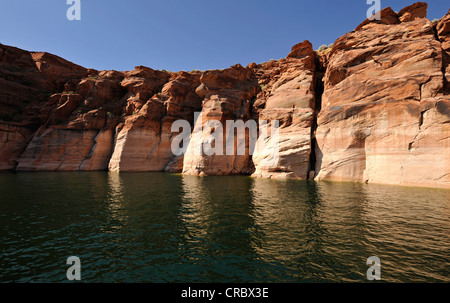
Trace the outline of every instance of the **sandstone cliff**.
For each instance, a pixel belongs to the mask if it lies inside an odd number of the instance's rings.
[[[364,23],[354,31],[343,36],[336,41],[330,56],[324,81],[325,89],[322,100],[322,108],[318,119],[317,140],[320,157],[316,168],[318,180],[340,180],[410,185],[419,184],[425,185],[448,186],[450,179],[450,137],[448,84],[445,68],[447,57],[441,41],[445,41],[445,30],[441,30],[441,37],[437,39],[437,26],[426,19],[426,4],[420,3],[401,11],[397,14],[389,9],[384,10],[381,21],[377,22]],[[445,28],[446,15],[438,24],[440,28]]]
[[[272,121],[279,120],[280,126],[278,142],[279,155],[277,163],[268,167],[263,164],[264,158],[270,158],[272,153],[271,146],[254,154],[253,158],[256,170],[252,176],[266,178],[293,178],[308,179],[310,153],[312,152],[311,143],[311,130],[313,125],[316,99],[315,92],[316,69],[315,62],[316,55],[310,42],[305,41],[296,45],[286,59],[262,64],[257,72],[260,76],[265,86],[265,90],[258,97],[254,104],[260,109],[258,117],[262,120]]]
[[[381,11],[381,20],[365,21],[353,31],[337,39],[332,49],[325,52],[314,52],[311,43],[305,41],[294,46],[286,58],[243,67],[236,65],[224,70],[181,72],[159,71],[140,66],[131,71],[123,72],[86,69],[49,53],[30,52],[0,44],[0,170],[37,171],[107,170],[116,171],[166,171],[197,175],[245,174],[260,178],[327,180],[380,183],[450,188],[450,12],[437,22],[430,22],[426,17],[427,3],[419,2],[396,13],[390,7]],[[195,154],[188,151],[208,143],[217,130],[212,121],[260,121],[279,121],[279,152],[275,162],[268,166],[266,161],[274,158],[273,134],[269,132],[267,138],[260,136],[257,143],[266,143],[265,148],[256,150],[252,156],[248,132],[243,142],[236,140],[235,155]],[[174,156],[171,145],[176,135],[171,129],[172,123],[180,119],[187,120],[192,129],[187,155]],[[230,133],[222,132],[220,145],[231,139]],[[239,145],[244,148],[245,154],[236,154]],[[194,121],[194,112],[200,112],[201,119]]]

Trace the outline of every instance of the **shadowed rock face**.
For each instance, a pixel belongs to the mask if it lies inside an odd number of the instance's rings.
[[[310,42],[304,41],[294,46],[287,58],[244,67],[236,65],[224,70],[181,72],[158,71],[142,66],[126,72],[89,70],[48,53],[29,52],[0,44],[0,170],[39,171],[105,170],[118,171],[166,171],[197,175],[246,174],[261,178],[334,180],[442,187],[450,188],[450,96],[450,12],[435,24],[426,19],[427,3],[419,2],[396,13],[388,7],[381,12],[381,20],[365,21],[353,31],[337,39],[330,52],[315,53]],[[210,142],[219,129],[209,123],[218,120],[226,127],[226,121],[269,121],[267,138],[259,137],[257,143],[266,142],[265,148],[253,151],[247,130],[243,155],[237,155],[238,143],[234,147],[234,155],[209,155],[203,151],[199,155],[188,152]],[[173,122],[182,119],[188,121],[192,131],[187,155],[173,156],[171,145],[177,134],[171,131]],[[269,128],[275,119],[279,121],[279,153],[274,163],[274,137]],[[224,153],[231,134],[224,131],[221,138]],[[199,112],[201,119],[194,125],[194,112]]]
[[[445,75],[445,91],[446,95],[450,94],[450,84],[449,86],[450,80],[450,9],[446,16],[445,16],[437,23],[436,28],[437,36],[440,42],[441,42],[441,46],[444,52],[443,55],[443,65],[442,70]]]
[[[25,148],[33,133],[33,130],[28,127],[12,123],[8,123],[0,121],[0,170],[10,170],[15,168],[17,164],[16,160],[21,154]]]

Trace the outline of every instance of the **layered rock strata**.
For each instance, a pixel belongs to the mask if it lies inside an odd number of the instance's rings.
[[[0,170],[39,171],[107,170],[114,171],[165,171],[204,176],[211,175],[245,174],[260,178],[327,180],[378,183],[450,188],[450,12],[437,22],[426,20],[427,3],[419,2],[396,13],[390,8],[382,9],[379,20],[366,20],[353,31],[337,39],[332,49],[324,52],[314,52],[311,43],[305,41],[294,46],[286,58],[243,67],[236,65],[224,70],[181,72],[158,71],[142,66],[126,72],[87,69],[48,53],[26,51],[0,44]],[[172,130],[173,122],[184,119],[191,128],[185,154],[173,155],[172,144],[180,132]],[[256,134],[244,128],[245,138],[239,137],[234,130],[227,132],[227,121],[249,125],[254,122],[259,128]],[[232,154],[227,154],[227,143],[232,142]],[[205,152],[205,146],[219,153]],[[280,126],[274,133],[275,120]],[[261,121],[268,121],[265,129]],[[200,113],[196,122],[194,113]]]
[[[388,21],[370,22],[345,35],[337,40],[331,53],[325,77],[325,90],[322,100],[322,109],[318,118],[317,140],[318,144],[317,180],[332,180],[411,185],[448,186],[450,179],[449,172],[450,166],[449,143],[450,145],[449,102],[445,69],[446,54],[443,48],[445,37],[445,17],[438,24],[441,31],[441,41],[436,39],[436,26],[424,17],[424,4],[419,4],[401,11],[398,15],[391,11]]]
[[[309,162],[311,151],[311,129],[314,121],[315,99],[315,54],[310,42],[305,41],[296,45],[286,59],[262,64],[256,72],[260,76],[264,89],[255,102],[255,107],[259,109],[259,120],[268,121],[268,128],[272,131],[272,121],[279,121],[278,139],[271,142],[273,136],[270,132],[269,137],[260,136],[258,141],[265,140],[266,148],[259,149],[253,156],[253,161],[256,169],[253,176],[264,178],[285,178],[308,179]],[[273,159],[273,152],[277,152],[277,158]]]

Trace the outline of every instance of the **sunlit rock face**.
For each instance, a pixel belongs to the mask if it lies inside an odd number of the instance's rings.
[[[311,131],[313,126],[315,105],[315,54],[310,42],[305,41],[296,45],[286,59],[265,63],[259,66],[257,73],[260,77],[264,90],[259,94],[254,106],[259,114],[259,120],[268,121],[268,137],[260,136],[258,142],[266,147],[257,150],[253,156],[253,160],[256,170],[252,176],[262,178],[287,179],[285,178],[308,179],[309,162],[311,151]],[[279,121],[279,128],[276,141],[271,133],[273,121]],[[276,150],[276,158],[273,157]]]
[[[353,31],[337,39],[332,48],[325,51],[314,51],[310,42],[304,41],[294,46],[286,58],[244,67],[238,64],[223,70],[180,72],[159,71],[143,66],[124,72],[87,69],[51,54],[31,52],[0,44],[0,170],[37,171],[107,170],[116,171],[167,171],[201,176],[243,174],[258,178],[350,181],[450,188],[450,85],[450,13],[434,23],[426,19],[427,4],[419,2],[396,13],[390,8],[382,9],[379,20],[365,21]],[[187,132],[186,154],[174,155],[174,143],[182,131],[172,128],[175,121],[185,120],[189,128]],[[230,122],[256,123],[256,133],[244,128],[245,140],[226,126]],[[194,121],[195,113],[199,113],[199,119]]]
[[[250,156],[249,135],[244,136],[248,139],[239,141],[243,146],[244,152],[238,153],[237,135],[234,129],[227,127],[227,121],[240,121],[244,123],[252,119],[252,101],[255,97],[259,89],[257,80],[251,68],[235,65],[228,69],[217,71],[208,71],[202,74],[201,83],[194,92],[203,99],[201,112],[193,130],[187,152],[184,158],[183,173],[189,175],[218,175],[241,174],[250,174],[254,168]],[[227,150],[227,141],[230,146]]]
[[[318,118],[317,140],[318,144],[317,180],[357,181],[394,184],[436,186],[448,187],[449,183],[449,139],[450,130],[449,117],[449,98],[445,89],[443,61],[445,54],[436,35],[434,25],[420,13],[418,17],[393,24],[368,23],[354,31],[338,39],[334,45],[325,77],[325,89],[322,101],[322,109]]]
[[[179,164],[172,163],[176,160],[171,149],[171,142],[174,136],[171,130],[172,123],[180,118],[192,122],[194,112],[201,109],[201,100],[192,92],[199,83],[200,73],[191,74],[183,72],[177,73],[169,73],[157,71],[142,67],[137,67],[135,71],[125,73],[125,78],[120,84],[127,89],[123,121],[117,127],[113,154],[108,168],[113,171],[162,171],[166,169],[173,171],[180,171]]]

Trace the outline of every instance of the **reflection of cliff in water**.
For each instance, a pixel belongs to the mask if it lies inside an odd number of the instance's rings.
[[[83,280],[97,282],[249,282],[366,281],[367,257],[378,256],[382,263],[382,280],[389,282],[448,282],[450,214],[450,193],[445,190],[345,183],[267,180],[240,176],[210,177],[206,178],[155,173],[100,173],[70,173],[0,174],[0,234],[4,245],[0,256],[6,265],[3,269],[1,281],[61,281],[60,265],[56,260],[66,260],[68,252],[81,258],[84,267]]]
[[[448,201],[450,197],[447,191],[442,190],[359,184],[355,183],[302,182],[290,181],[284,182],[256,179],[252,186],[255,224],[262,232],[258,240],[261,246],[255,248],[262,259],[273,264],[282,264],[290,269],[294,280],[322,281],[333,280],[351,281],[364,279],[368,268],[365,263],[368,257],[377,256],[381,258],[385,276],[395,281],[406,270],[411,279],[428,276],[433,271],[436,279],[446,279],[445,254],[450,248],[450,241],[444,232],[450,228]],[[442,265],[429,263],[422,257],[430,253],[436,257],[442,256]]]

